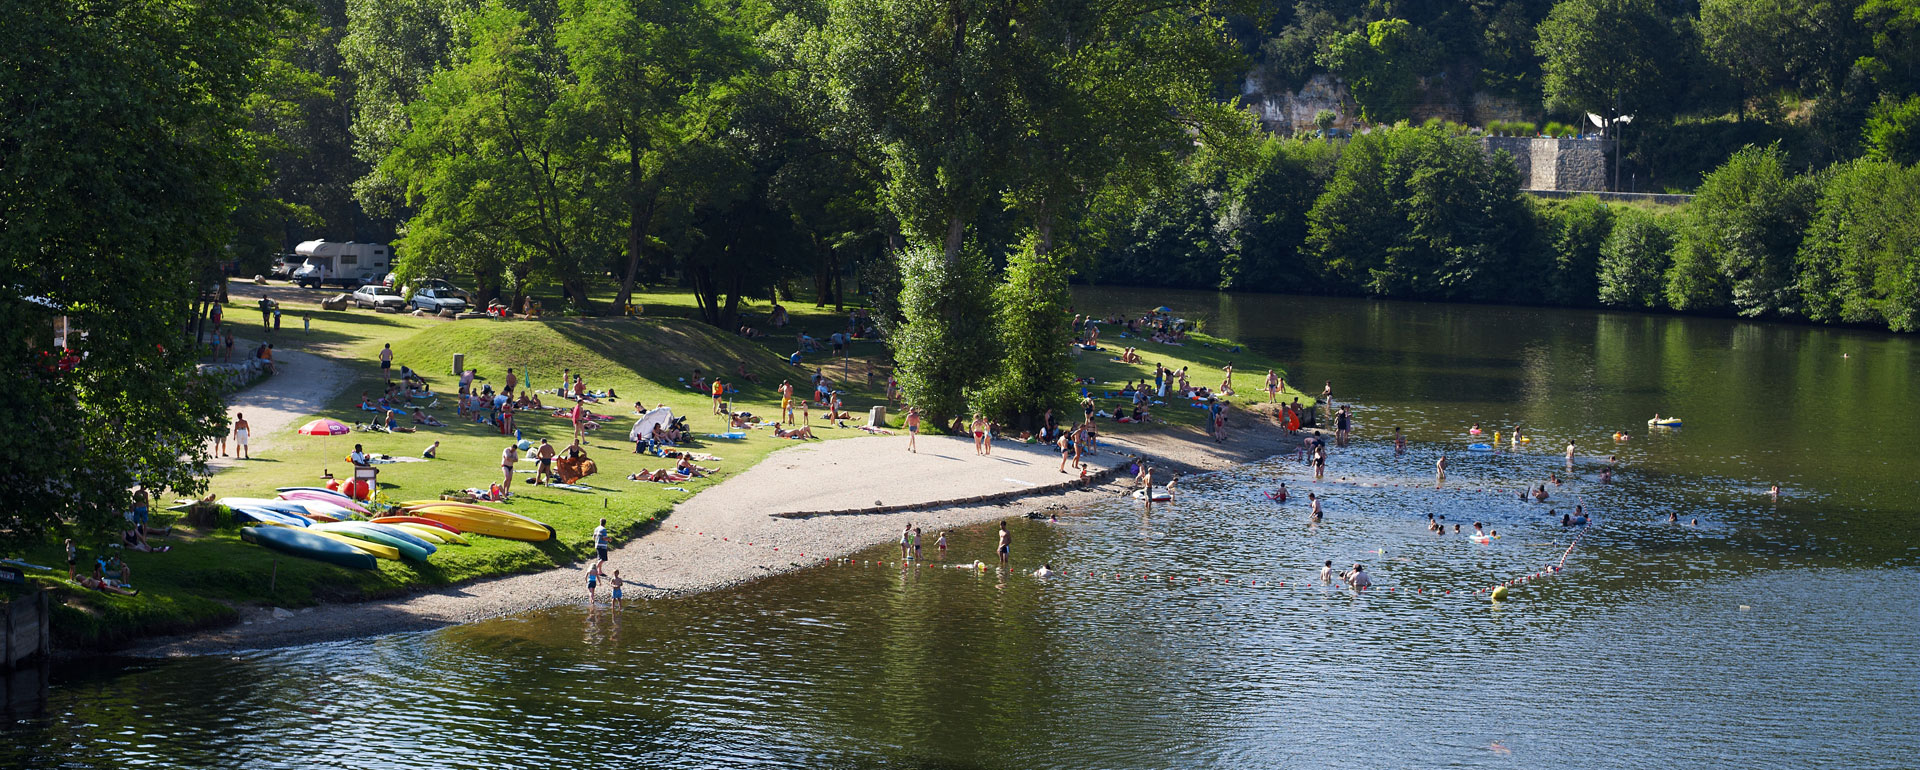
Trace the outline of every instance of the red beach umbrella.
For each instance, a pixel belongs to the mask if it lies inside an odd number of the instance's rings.
[[[300,427],[297,432],[301,434],[321,436],[343,435],[351,432],[351,428],[336,420],[323,418],[315,420]]]

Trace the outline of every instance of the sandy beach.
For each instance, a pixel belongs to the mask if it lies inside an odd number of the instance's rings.
[[[968,438],[921,436],[919,454],[906,452],[904,436],[834,440],[801,445],[772,454],[754,467],[683,502],[653,527],[611,552],[609,569],[619,568],[629,583],[629,598],[656,598],[724,588],[759,578],[811,567],[893,539],[909,521],[931,532],[1021,515],[1050,504],[1072,504],[1086,496],[1122,494],[1134,483],[1124,476],[1084,489],[1077,474],[1059,474],[1060,456],[1050,448],[1010,442],[997,444],[991,457],[976,456]],[[127,652],[144,656],[204,655],[428,629],[584,601],[584,563],[533,573],[496,578],[389,599],[315,606],[294,611],[258,608],[244,612],[239,624],[189,635],[148,639]],[[1298,444],[1259,413],[1236,412],[1231,437],[1222,444],[1193,429],[1103,439],[1103,452],[1087,459],[1095,470],[1119,468],[1137,454],[1156,466],[1188,472],[1217,469],[1294,450]],[[1000,500],[959,506],[950,503],[992,494]],[[844,513],[879,506],[887,513]]]

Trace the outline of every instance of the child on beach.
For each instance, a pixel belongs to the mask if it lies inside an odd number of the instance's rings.
[[[597,595],[596,591],[599,577],[602,575],[602,566],[605,562],[603,560],[598,562],[591,566],[586,574],[586,583],[589,596],[589,604],[593,605],[597,603]]]
[[[939,535],[936,542],[936,546],[938,550],[938,558],[943,560],[947,549],[947,533],[943,530]]]
[[[620,575],[620,570],[616,569],[609,579],[609,583],[611,590],[611,598],[613,606],[619,607],[623,598],[623,588],[624,582]]]

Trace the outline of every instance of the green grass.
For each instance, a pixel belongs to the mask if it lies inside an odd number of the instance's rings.
[[[671,461],[634,454],[626,438],[636,401],[687,415],[696,436],[724,432],[725,419],[712,413],[710,396],[686,387],[696,369],[735,384],[734,409],[774,416],[783,377],[805,394],[811,371],[822,370],[845,393],[852,425],[864,424],[865,409],[882,401],[887,355],[882,342],[856,342],[844,360],[813,353],[798,368],[785,363],[800,328],[820,338],[845,324],[845,313],[788,303],[795,324],[780,336],[751,340],[697,322],[691,293],[651,292],[640,295],[647,314],[632,318],[549,318],[539,321],[446,320],[356,311],[331,312],[290,307],[276,346],[335,358],[353,374],[348,387],[319,414],[352,424],[376,416],[358,409],[360,394],[384,389],[375,357],[382,344],[392,342],[396,361],[420,372],[439,393],[458,391],[450,363],[457,353],[498,389],[510,367],[533,388],[553,389],[566,368],[584,375],[590,390],[615,389],[620,397],[593,410],[616,418],[585,442],[600,471],[582,482],[597,489],[592,495],[516,484],[516,499],[500,506],[552,524],[559,537],[537,544],[475,536],[470,546],[445,545],[426,563],[381,561],[377,570],[356,571],[280,554],[242,541],[235,525],[208,529],[176,528],[169,554],[127,553],[139,597],[119,597],[83,590],[61,578],[34,578],[57,592],[56,631],[63,646],[104,647],[135,638],[229,622],[247,605],[303,606],[320,601],[365,599],[578,562],[591,555],[591,531],[603,516],[619,542],[643,533],[678,502],[792,443],[761,429],[743,440],[699,439],[693,449],[721,456],[716,477],[676,484],[689,492],[624,479],[629,473],[671,466]],[[219,496],[273,496],[275,487],[319,484],[323,471],[345,476],[353,443],[375,453],[415,458],[434,439],[443,442],[436,462],[382,465],[380,498],[389,501],[435,498],[445,490],[487,486],[499,478],[498,459],[508,440],[489,426],[457,420],[449,397],[431,412],[449,425],[408,434],[356,433],[338,437],[277,436],[259,458],[213,476],[212,491]],[[1097,379],[1096,397],[1130,379],[1151,379],[1155,361],[1174,369],[1187,365],[1195,385],[1218,386],[1225,363],[1236,364],[1237,403],[1264,402],[1264,372],[1278,363],[1201,334],[1182,347],[1120,338],[1109,324],[1102,350],[1075,357],[1077,375]],[[1165,424],[1130,426],[1102,423],[1103,430],[1130,433],[1202,425],[1204,412],[1176,400],[1153,410]],[[538,412],[517,416],[523,436],[564,446],[571,438],[571,423]],[[26,553],[28,560],[53,567],[64,558],[57,543]],[[823,438],[865,436],[860,430],[831,428],[816,409],[812,423]],[[246,304],[228,309],[246,338],[259,335]],[[1110,360],[1129,342],[1139,346],[1145,363],[1127,366]],[[1099,397],[1102,408],[1123,407],[1122,399]],[[301,313],[313,319],[310,332],[297,328]],[[174,520],[156,502],[156,523]],[[770,302],[747,307],[764,318]],[[736,375],[743,364],[758,383]]]
[[[239,603],[298,606],[320,601],[378,597],[484,577],[538,570],[582,560],[591,554],[591,530],[605,516],[618,541],[636,535],[691,493],[665,489],[676,485],[695,492],[749,466],[777,448],[797,444],[760,429],[743,440],[699,439],[693,449],[721,456],[717,477],[670,485],[626,481],[629,472],[670,467],[673,461],[635,454],[626,439],[634,403],[665,404],[689,418],[696,435],[724,432],[725,418],[712,414],[711,398],[683,385],[695,368],[739,384],[733,407],[769,417],[777,410],[777,383],[787,377],[804,393],[810,369],[791,366],[770,348],[692,321],[675,318],[550,319],[538,322],[423,319],[353,312],[317,315],[308,350],[339,354],[355,378],[320,415],[354,424],[375,416],[357,408],[362,390],[378,394],[384,386],[374,356],[382,342],[392,341],[398,363],[415,367],[438,391],[457,392],[450,359],[457,352],[498,388],[509,366],[548,390],[557,386],[563,367],[583,374],[592,390],[616,389],[622,401],[594,407],[617,418],[585,441],[600,471],[582,482],[597,489],[593,495],[517,484],[515,500],[501,506],[555,526],[557,540],[535,544],[476,536],[470,546],[445,545],[426,563],[381,561],[375,571],[353,571],[279,554],[240,540],[237,527],[175,530],[172,553],[126,553],[140,597],[115,597],[79,589],[62,579],[40,581],[61,590],[60,632],[63,644],[92,646],[232,619]],[[449,398],[432,412],[449,426],[397,434],[359,432],[339,437],[276,436],[273,448],[212,478],[212,491],[221,496],[273,496],[275,487],[318,484],[325,470],[344,476],[354,442],[375,453],[416,457],[432,440],[442,441],[439,461],[382,465],[380,497],[393,501],[437,497],[443,490],[485,486],[499,479],[498,459],[507,439],[488,426],[457,420]],[[564,445],[571,440],[571,423],[537,412],[517,417],[523,435]],[[853,380],[842,384],[837,369],[830,372],[856,414],[880,400],[880,387],[869,387],[857,365]],[[57,544],[32,551],[29,560],[48,566],[62,558]],[[812,420],[823,438],[867,435]],[[761,380],[757,384],[734,375],[741,364]],[[860,343],[855,351],[879,353],[880,343]]]

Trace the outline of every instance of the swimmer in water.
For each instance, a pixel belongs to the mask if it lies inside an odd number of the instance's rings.
[[[1320,580],[1323,585],[1331,585],[1334,574],[1333,563],[1330,559],[1325,561],[1320,574]]]
[[[1179,476],[1177,472],[1172,474],[1164,487],[1167,494],[1169,502],[1174,501],[1175,489]]]
[[[1569,527],[1573,525],[1573,523],[1570,516],[1566,514],[1562,514],[1562,520],[1561,525],[1564,527]]]
[[[1286,484],[1283,482],[1278,489],[1272,495],[1272,499],[1276,502],[1285,503],[1289,498],[1289,491]]]
[[[1550,472],[1550,481],[1556,486],[1562,485],[1562,480],[1558,478],[1556,473]]]
[[[1436,480],[1435,489],[1440,488],[1444,482],[1446,475],[1447,459],[1443,452],[1436,462]]]
[[[1461,533],[1460,529],[1460,525],[1456,523],[1453,526],[1453,534],[1459,534]]]
[[[1483,530],[1483,526],[1481,522],[1473,522],[1473,537],[1485,537],[1485,534]]]
[[[1606,468],[1602,470],[1599,479],[1602,484],[1610,484],[1612,477],[1612,468]]]
[[[1668,523],[1678,523],[1677,512],[1670,510],[1669,514],[1667,518]]]
[[[1469,433],[1476,436],[1481,435],[1482,431],[1479,424],[1476,422],[1471,426]]]
[[[1394,430],[1394,444],[1396,455],[1403,454],[1405,451],[1407,442],[1401,428],[1396,426]]]
[[[1310,525],[1321,523],[1323,517],[1320,500],[1315,493],[1309,492],[1309,499],[1311,507]]]
[[[1781,487],[1777,484],[1775,484],[1770,487],[1769,495],[1777,499],[1781,493]]]
[[[1534,492],[1534,497],[1537,501],[1544,502],[1550,498],[1542,483]]]
[[[1049,564],[1043,563],[1043,565],[1032,573],[1035,578],[1045,578],[1054,573]]]
[[[1428,522],[1427,530],[1434,531],[1441,528],[1432,513],[1427,514]]]
[[[1370,576],[1366,573],[1364,565],[1356,563],[1351,571],[1344,576],[1347,582],[1356,590],[1363,591],[1371,586]]]
[[[1497,530],[1490,530],[1489,535],[1489,539],[1497,538],[1500,537]]]
[[[1697,518],[1692,518],[1689,523],[1689,526],[1698,526],[1698,522]]]

